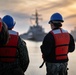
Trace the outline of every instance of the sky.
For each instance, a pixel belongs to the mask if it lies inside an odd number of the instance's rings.
[[[69,32],[74,29],[74,28],[76,25],[76,0],[0,0],[0,17],[3,18],[3,16],[7,15],[11,15],[13,17],[16,22],[16,24],[13,30],[15,30],[19,32],[21,34],[27,32],[30,26],[32,26],[34,24],[33,20],[30,20],[30,19],[32,16],[32,14],[35,14],[36,9],[41,16],[38,16],[43,19],[39,21],[39,24],[44,28],[45,32],[49,32],[51,29],[49,24],[48,23],[49,20],[52,14],[57,12],[61,14],[62,15],[64,20],[63,27],[65,29],[69,31]]]

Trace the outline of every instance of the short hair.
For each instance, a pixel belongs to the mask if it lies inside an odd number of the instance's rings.
[[[60,22],[52,22],[55,27],[58,28],[62,27],[62,23]]]

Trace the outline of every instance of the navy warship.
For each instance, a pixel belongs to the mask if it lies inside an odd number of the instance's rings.
[[[76,27],[73,29],[75,30],[71,30],[71,34],[76,42]]]
[[[44,28],[42,28],[41,24],[40,26],[38,20],[40,20],[42,19],[38,17],[40,16],[37,11],[37,9],[35,13],[36,14],[33,14],[31,15],[35,17],[30,19],[34,19],[35,21],[35,25],[29,27],[29,30],[25,33],[24,33],[19,36],[25,40],[29,40],[38,42],[43,41],[43,39],[46,34],[44,30]]]

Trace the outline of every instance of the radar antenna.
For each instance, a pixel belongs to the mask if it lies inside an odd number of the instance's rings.
[[[31,18],[31,19],[35,19],[35,22],[38,27],[39,23],[38,21],[43,19],[38,17],[42,15],[38,14],[37,9],[34,15],[33,13],[32,16],[36,17],[35,18]]]

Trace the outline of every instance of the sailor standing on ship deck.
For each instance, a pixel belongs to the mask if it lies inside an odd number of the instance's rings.
[[[64,22],[62,15],[59,13],[54,13],[51,17],[49,23],[51,27],[52,30],[45,36],[42,44],[40,48],[41,48],[42,55],[44,62],[45,60],[46,67],[46,71],[47,71],[46,75],[59,75],[57,74],[62,75],[66,75],[67,67],[68,58],[68,54],[69,52],[73,52],[75,49],[75,43],[73,38],[71,34],[67,33],[69,32],[67,31],[60,27],[62,27],[62,22]]]
[[[24,75],[24,73],[27,69],[29,64],[29,58],[27,49],[26,44],[23,40],[19,37],[18,32],[12,30],[15,25],[15,22],[13,18],[9,15],[5,15],[3,18],[3,22],[7,25],[10,36],[8,43],[4,46],[0,47],[0,56],[2,56],[2,58],[0,58],[0,75]],[[2,54],[1,52],[2,50]]]

